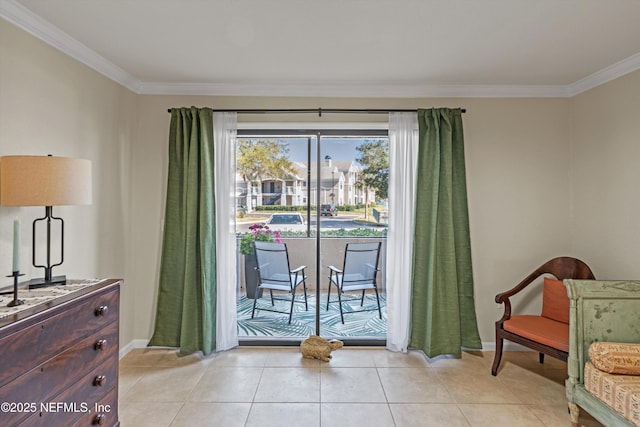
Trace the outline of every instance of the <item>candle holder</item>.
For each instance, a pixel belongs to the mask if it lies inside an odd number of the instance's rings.
[[[12,307],[24,304],[24,301],[18,299],[18,277],[25,275],[20,273],[19,271],[14,271],[11,275],[5,277],[13,277],[14,279],[14,288],[13,293],[14,295],[14,299],[7,304],[7,307]]]

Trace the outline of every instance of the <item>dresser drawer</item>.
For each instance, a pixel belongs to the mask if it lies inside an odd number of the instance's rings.
[[[51,358],[55,355],[76,344],[77,342],[118,319],[119,293],[119,287],[115,285],[90,294],[43,312],[29,319],[30,325],[21,329],[21,322],[6,329],[8,334],[0,339],[0,353],[3,360],[7,362],[0,371],[0,387]],[[11,333],[14,327],[16,332]]]
[[[84,338],[81,342],[55,357],[19,377],[2,388],[2,394],[5,401],[10,398],[11,402],[19,403],[29,402],[40,406],[40,402],[46,402],[66,389],[69,385],[74,383],[86,372],[94,369],[109,359],[118,360],[118,322],[112,322],[102,330],[89,337]],[[18,422],[30,414],[17,412],[9,413],[0,412],[0,426],[7,425],[11,422]]]
[[[80,420],[88,420],[85,425],[91,425],[97,413],[111,414],[117,418],[117,399],[118,389],[117,385],[118,367],[117,360],[113,361],[110,360],[95,368],[81,378],[65,391],[49,400],[45,409],[25,420],[20,426],[38,427],[65,426],[72,426]],[[99,402],[109,406],[110,413],[106,411],[106,406],[100,407]],[[104,383],[99,381],[99,377],[105,377]],[[101,425],[114,425],[105,423]],[[103,409],[97,412],[96,409]]]
[[[99,425],[102,426],[109,426],[111,427],[119,425],[118,406],[118,393],[117,388],[112,390],[101,400],[95,404],[90,413],[84,414],[82,416],[72,427],[87,427]]]

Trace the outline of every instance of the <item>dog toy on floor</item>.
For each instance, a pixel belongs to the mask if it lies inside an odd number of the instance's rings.
[[[314,335],[310,336],[301,343],[300,348],[302,354],[304,358],[313,359],[318,359],[325,362],[329,362],[331,358],[331,352],[342,347],[343,347],[343,342],[338,340],[327,340],[321,337]]]

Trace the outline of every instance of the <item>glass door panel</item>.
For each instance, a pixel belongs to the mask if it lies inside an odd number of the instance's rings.
[[[239,258],[238,310],[238,331],[240,340],[295,340],[315,333],[315,299],[316,267],[315,220],[311,208],[310,166],[314,161],[316,154],[313,150],[317,144],[314,136],[293,136],[258,133],[254,135],[239,135],[237,139],[237,162],[236,193],[238,209],[236,227],[240,251]],[[291,310],[290,295],[286,292],[273,290],[274,300],[269,292],[254,292],[258,282],[257,265],[251,249],[253,240],[271,241],[285,244],[290,270],[303,266],[306,278],[307,304],[304,304],[304,285],[298,286],[290,324],[288,315]]]
[[[378,192],[364,181],[366,173],[363,154],[371,154],[371,146],[386,145],[386,135],[370,135],[335,134],[325,131],[293,132],[254,131],[250,134],[239,132],[236,181],[237,215],[236,227],[239,243],[238,326],[240,342],[298,341],[314,333],[330,338],[384,342],[386,333],[384,266],[386,242],[386,189]],[[255,273],[253,265],[247,262],[246,242],[257,229],[286,244],[291,269],[305,265],[307,289],[307,311],[304,304],[295,303],[290,324],[286,313],[278,313],[259,309],[272,304],[269,295],[256,295],[252,290],[251,280]],[[330,303],[327,310],[327,296],[330,266],[342,268],[346,243],[382,242],[377,279],[382,315],[382,320],[377,311],[365,312],[351,301],[343,303],[343,309],[349,312],[343,325],[338,303]],[[372,308],[371,303],[377,300],[373,290],[366,290],[364,308]],[[275,300],[273,307],[288,311],[290,303]],[[297,291],[297,298],[302,299],[303,290],[301,285]],[[336,299],[337,295],[333,286],[331,300]],[[386,170],[377,170],[383,176]],[[254,301],[258,309],[253,312]]]
[[[335,338],[352,342],[383,343],[386,338],[386,296],[384,278],[384,265],[386,242],[386,223],[376,220],[385,217],[386,188],[377,190],[371,177],[375,175],[388,175],[388,144],[386,136],[373,138],[356,134],[321,136],[320,143],[322,164],[320,175],[320,189],[324,191],[320,211],[320,256],[323,281],[321,285],[322,303],[320,319],[320,335],[329,338]],[[367,252],[362,249],[374,248],[379,241],[381,249],[378,255],[378,270],[375,274],[378,295],[370,284],[375,277],[365,272],[372,265],[372,261],[362,258]],[[347,285],[365,287],[364,298],[361,290],[342,293],[339,299],[335,283],[341,280]],[[351,250],[345,259],[348,244]]]

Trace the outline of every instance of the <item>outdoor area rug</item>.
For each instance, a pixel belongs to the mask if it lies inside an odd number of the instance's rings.
[[[285,301],[275,301],[275,309],[287,312],[287,314],[260,310],[256,310],[255,317],[251,320],[251,315],[254,299],[248,299],[243,295],[238,301],[237,307],[238,325],[238,337],[264,337],[305,338],[315,333],[315,295],[308,295],[308,311],[305,311],[304,303],[295,303],[291,324],[288,323],[288,311],[290,304]],[[377,309],[373,311],[359,311],[360,307],[359,300],[343,303],[345,324],[341,323],[339,307],[338,303],[331,303],[327,312],[326,307],[326,295],[321,296],[320,316],[321,335],[325,337],[338,338],[344,337],[355,338],[375,338],[382,339],[386,338],[386,300],[385,295],[380,295],[380,301],[383,319],[379,319]],[[364,304],[364,309],[377,307],[375,295],[366,294]],[[266,294],[258,301],[258,306],[271,307],[270,297]]]

